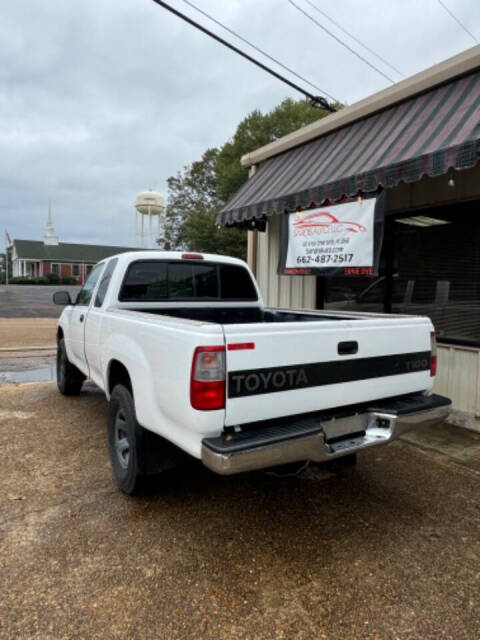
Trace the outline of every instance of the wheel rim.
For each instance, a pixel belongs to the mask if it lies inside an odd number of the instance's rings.
[[[116,416],[115,421],[114,437],[115,439],[115,449],[118,461],[121,467],[125,470],[128,466],[130,457],[130,445],[127,430],[127,423],[125,415],[122,409],[119,409]]]

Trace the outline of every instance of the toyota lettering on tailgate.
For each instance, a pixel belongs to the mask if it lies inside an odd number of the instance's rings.
[[[430,369],[430,363],[431,355],[430,351],[401,354],[316,363],[300,364],[288,367],[275,367],[249,370],[231,371],[228,376],[228,398],[233,398],[335,384],[347,382],[413,373]]]
[[[308,379],[304,368],[288,368],[275,370],[246,373],[231,374],[230,379],[234,387],[234,391],[235,395],[244,395],[258,393],[265,393],[295,388],[303,386],[308,386]]]

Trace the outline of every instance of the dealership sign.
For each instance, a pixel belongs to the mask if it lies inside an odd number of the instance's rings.
[[[290,213],[285,215],[282,238],[282,245],[278,272],[283,275],[376,275],[383,234],[383,208],[384,194],[377,197],[347,202],[340,204]]]

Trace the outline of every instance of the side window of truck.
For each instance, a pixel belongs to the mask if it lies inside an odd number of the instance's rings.
[[[97,292],[94,305],[96,307],[102,307],[111,279],[113,273],[118,262],[118,258],[113,258],[107,265],[101,279]]]
[[[96,265],[90,273],[83,287],[80,291],[77,297],[76,301],[76,305],[83,306],[88,306],[90,303],[93,291],[104,267],[105,263],[101,263]]]

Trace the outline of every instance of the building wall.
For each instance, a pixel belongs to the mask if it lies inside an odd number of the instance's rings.
[[[60,278],[62,278],[71,277],[72,273],[72,264],[62,263],[60,265]]]
[[[80,275],[77,283],[83,285],[86,279],[87,275],[87,266],[94,266],[92,262],[87,264],[78,262],[71,263],[65,262],[59,262],[56,264],[60,264],[60,272],[59,277],[62,278],[68,277],[72,277],[73,269],[73,264],[78,264],[80,268]],[[53,271],[51,266],[54,261],[43,261],[43,275],[45,276]]]
[[[448,421],[459,426],[480,432],[480,350],[470,347],[438,345],[438,370],[433,391],[451,398],[454,409]]]

